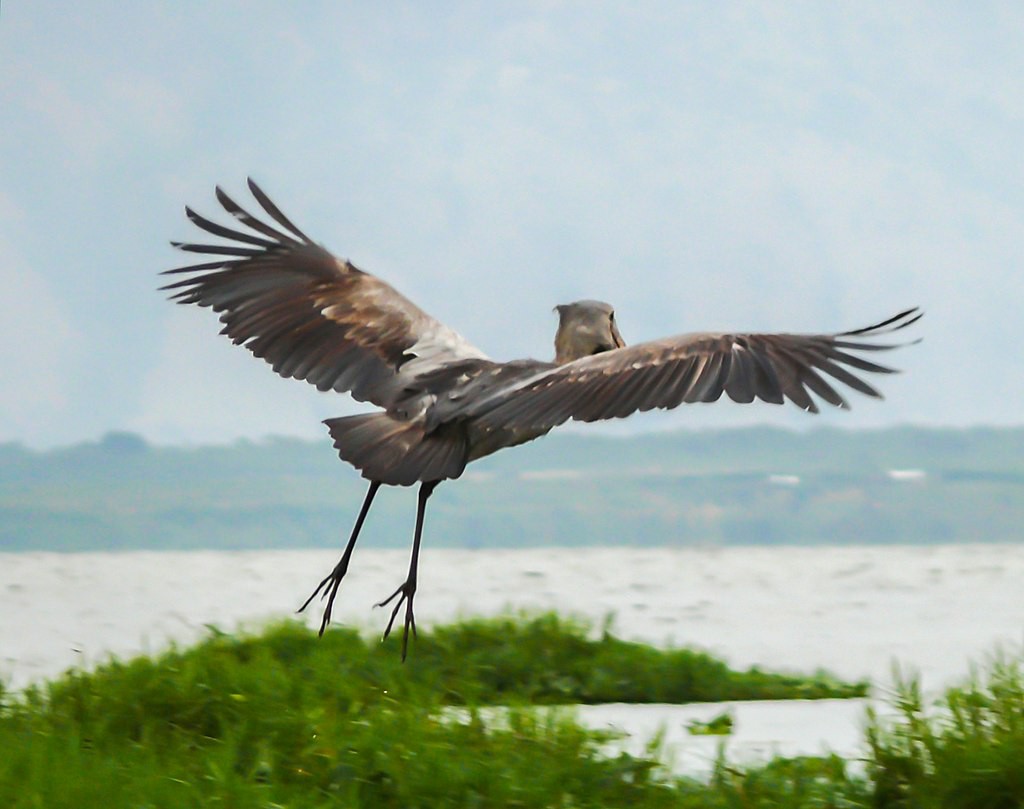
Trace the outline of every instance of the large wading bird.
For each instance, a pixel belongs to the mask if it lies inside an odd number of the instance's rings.
[[[252,179],[247,185],[267,218],[256,218],[217,187],[216,198],[243,229],[223,226],[185,207],[186,216],[203,231],[226,240],[223,244],[171,243],[180,250],[203,255],[209,260],[165,272],[188,276],[164,287],[178,303],[209,307],[220,314],[221,332],[268,362],[281,377],[306,380],[322,391],[346,392],[383,410],[325,421],[340,457],[361,471],[370,484],[341,559],[300,608],[302,612],[319,593],[326,601],[319,633],[325,629],[363,524],[380,485],[420,485],[410,566],[406,580],[377,606],[395,603],[383,637],[387,638],[404,603],[403,659],[406,655],[410,628],[415,636],[413,604],[425,507],[439,482],[460,477],[467,464],[501,449],[536,439],[569,419],[589,422],[688,403],[716,401],[724,394],[736,402],[793,403],[812,414],[819,411],[812,394],[832,406],[848,407],[835,382],[877,399],[882,395],[855,373],[894,373],[866,357],[898,346],[874,339],[907,328],[923,315],[917,308],[908,309],[869,327],[830,334],[693,333],[627,346],[619,333],[611,305],[589,299],[559,306],[554,360],[495,361],[384,282],[316,244],[288,219]]]

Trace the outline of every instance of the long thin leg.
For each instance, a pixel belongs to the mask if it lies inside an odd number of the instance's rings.
[[[417,573],[419,552],[426,505],[428,499],[440,481],[428,481],[422,483],[419,492],[414,540],[409,571],[406,581],[387,598],[380,602],[375,606],[384,607],[401,594],[401,596],[395,605],[383,636],[385,640],[390,633],[398,612],[404,601],[406,605],[402,646],[402,662],[406,659],[409,632],[411,628],[415,638],[416,630],[413,609],[413,600],[417,584]]]
[[[376,493],[381,485],[380,481],[371,481],[358,516],[343,554],[339,562],[331,573],[324,578],[297,612],[302,612],[322,590],[323,596],[328,599],[319,631],[321,637],[330,621],[334,601],[341,582],[346,574],[356,541]]]

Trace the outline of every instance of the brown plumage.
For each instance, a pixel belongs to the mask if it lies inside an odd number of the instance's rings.
[[[219,313],[223,333],[269,363],[282,377],[304,379],[323,391],[346,392],[383,410],[325,421],[340,456],[371,482],[341,560],[301,607],[300,612],[321,592],[327,601],[319,631],[323,633],[362,526],[379,486],[421,484],[410,567],[406,581],[379,606],[397,599],[384,634],[388,637],[401,606],[405,604],[402,658],[406,656],[409,631],[416,632],[413,608],[420,542],[427,501],[439,481],[459,477],[468,463],[503,448],[532,440],[568,420],[591,421],[624,417],[634,412],[716,400],[725,395],[737,402],[793,403],[811,413],[819,412],[815,397],[840,408],[849,407],[835,383],[879,399],[881,394],[854,372],[886,374],[895,372],[862,356],[898,347],[874,339],[914,324],[923,314],[914,307],[869,327],[830,335],[694,333],[626,346],[616,326],[612,306],[596,300],[556,306],[559,317],[553,363],[528,359],[497,363],[385,283],[317,245],[298,229],[251,179],[251,193],[272,223],[254,217],[217,187],[217,200],[246,230],[223,226],[185,208],[188,219],[226,244],[171,243],[183,251],[205,255],[209,260],[165,272],[187,276],[164,287],[177,302],[208,307]]]

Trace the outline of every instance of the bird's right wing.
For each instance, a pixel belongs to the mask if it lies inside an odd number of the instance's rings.
[[[895,370],[868,360],[862,355],[892,349],[899,346],[874,342],[873,338],[903,329],[916,321],[924,314],[914,307],[870,327],[834,334],[689,334],[603,352],[540,372],[506,389],[497,391],[469,407],[469,413],[482,428],[547,430],[570,419],[586,422],[627,416],[636,411],[673,408],[685,403],[717,401],[724,393],[737,402],[763,401],[780,405],[787,399],[808,412],[819,412],[812,394],[837,407],[848,408],[847,402],[833,386],[836,381],[865,395],[880,398],[881,394],[853,371],[889,374]]]
[[[249,189],[273,224],[253,217],[218,187],[215,193],[223,208],[248,230],[225,227],[186,208],[187,217],[202,230],[228,241],[223,244],[173,243],[184,252],[203,254],[212,260],[167,271],[190,276],[164,287],[178,303],[210,307],[220,315],[223,333],[269,363],[282,377],[304,379],[321,390],[350,391],[354,398],[388,408],[421,376],[447,364],[470,359],[485,359],[485,355],[450,328],[436,320],[383,281],[334,256],[299,230],[251,179]]]

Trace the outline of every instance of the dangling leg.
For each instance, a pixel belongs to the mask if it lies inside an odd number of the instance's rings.
[[[384,640],[389,636],[397,614],[404,601],[406,605],[402,646],[402,662],[406,659],[410,626],[415,637],[416,631],[413,609],[413,600],[417,584],[417,572],[419,551],[426,504],[428,499],[440,481],[428,481],[422,483],[419,493],[414,540],[409,571],[406,581],[391,595],[375,606],[383,607],[401,595],[393,610],[383,637]]]
[[[323,597],[328,599],[319,632],[321,637],[331,618],[333,603],[341,582],[347,571],[350,559],[359,534],[375,495],[381,484],[379,481],[371,481],[370,485],[342,557],[330,575],[324,578],[303,605],[299,608],[298,612],[304,611],[314,598],[323,590]]]

